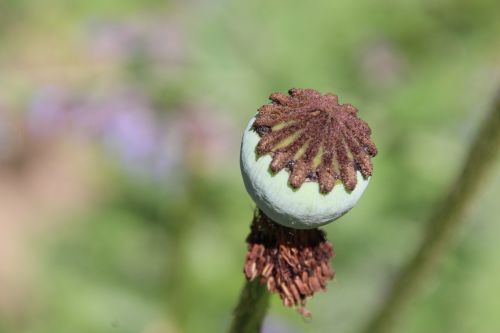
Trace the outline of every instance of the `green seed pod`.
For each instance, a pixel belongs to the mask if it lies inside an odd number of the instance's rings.
[[[262,106],[255,117],[251,119],[244,133],[241,147],[240,166],[246,189],[259,208],[274,221],[282,225],[297,229],[310,229],[329,223],[343,215],[355,205],[368,185],[372,172],[371,158],[378,152],[370,137],[371,131],[368,125],[357,116],[357,109],[349,104],[338,104],[337,96],[330,94],[323,95],[313,89],[291,89],[288,95],[276,93],[269,96],[272,103]]]

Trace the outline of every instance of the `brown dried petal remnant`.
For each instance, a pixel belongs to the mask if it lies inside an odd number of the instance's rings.
[[[261,138],[257,147],[258,156],[271,154],[272,158],[270,168],[274,173],[286,168],[290,171],[289,182],[292,187],[298,188],[306,181],[318,181],[321,193],[327,193],[332,190],[337,180],[341,181],[347,190],[352,191],[357,184],[356,173],[358,169],[365,178],[372,176],[372,165],[371,158],[377,154],[377,150],[370,137],[371,131],[367,123],[357,117],[357,109],[349,104],[339,104],[337,96],[329,93],[324,95],[312,89],[290,89],[289,94],[275,93],[270,96],[271,104],[264,105],[259,109],[253,127]]]
[[[267,289],[273,293],[278,293],[285,306],[298,308],[306,317],[309,313],[304,308],[307,297],[313,296],[315,292],[326,289],[327,282],[334,277],[334,271],[330,264],[330,259],[335,255],[332,246],[326,239],[324,233],[318,229],[299,230],[285,227],[275,223],[260,211],[255,215],[251,228],[251,232],[247,238],[248,248],[244,271],[248,280],[259,279],[262,283],[267,285]]]

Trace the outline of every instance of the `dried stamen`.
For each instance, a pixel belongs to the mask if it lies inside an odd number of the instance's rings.
[[[244,271],[247,279],[252,280],[258,278],[262,283],[267,285],[267,289],[273,293],[278,293],[285,306],[292,307],[298,307],[299,311],[305,315],[310,313],[304,308],[307,298],[313,296],[315,292],[326,289],[327,282],[334,277],[334,271],[330,264],[330,259],[335,255],[332,246],[326,239],[324,233],[318,229],[299,230],[285,227],[275,223],[260,211],[255,216],[251,228],[251,232],[247,238],[248,250]]]

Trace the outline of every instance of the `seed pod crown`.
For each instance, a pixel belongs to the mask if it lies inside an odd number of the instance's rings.
[[[313,89],[289,89],[289,95],[281,93],[275,93],[270,96],[272,103],[262,106],[258,112],[252,127],[261,137],[256,149],[258,156],[269,154],[273,157],[270,166],[271,171],[275,173],[286,168],[290,173],[288,181],[291,186],[296,189],[301,187],[305,181],[315,181],[319,183],[320,193],[330,193],[337,181],[341,181],[347,191],[352,191],[356,187],[357,181],[356,172],[360,171],[365,179],[372,175],[372,165],[371,158],[377,154],[377,150],[370,137],[371,131],[367,123],[357,117],[357,109],[350,104],[339,104],[337,96],[329,93],[324,95]]]

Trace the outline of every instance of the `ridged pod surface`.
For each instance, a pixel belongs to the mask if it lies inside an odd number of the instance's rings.
[[[275,93],[270,96],[271,103],[261,107],[255,117],[251,119],[244,133],[241,147],[240,164],[246,189],[259,208],[274,221],[285,226],[299,229],[314,228],[332,221],[343,215],[354,206],[367,186],[373,170],[371,158],[377,154],[377,150],[370,137],[371,131],[368,125],[357,116],[357,109],[349,104],[339,104],[337,96],[332,94],[323,95],[313,89],[290,89],[289,94]]]

